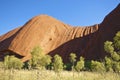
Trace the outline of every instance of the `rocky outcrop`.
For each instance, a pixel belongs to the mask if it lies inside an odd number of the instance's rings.
[[[108,54],[104,52],[104,47],[103,49],[104,43],[107,39],[108,40],[112,41],[113,39],[113,38],[118,31],[120,31],[120,3],[112,12],[107,15],[103,21],[103,22],[98,25],[99,27],[98,31],[96,32],[94,37],[91,39],[94,39],[90,41],[90,45],[85,48],[85,50],[80,54],[87,56],[86,58],[89,59],[87,58],[92,59],[93,59],[93,55],[94,55],[94,59],[97,59],[104,58],[105,54],[106,55]]]
[[[11,54],[21,57],[22,61],[26,61],[30,59],[31,57],[30,53],[32,49],[36,46],[41,46],[45,54],[49,54],[52,56],[56,54],[58,54],[63,57],[65,63],[66,62],[68,61],[69,54],[72,52],[76,53],[77,56],[83,56],[87,59],[98,59],[103,58],[106,54],[104,51],[103,47],[104,41],[108,40],[112,40],[112,39],[116,32],[120,30],[120,5],[118,5],[118,7],[111,12],[111,13],[106,16],[104,20],[101,24],[97,24],[92,26],[84,27],[74,27],[63,23],[49,16],[45,15],[43,15],[37,16],[33,18],[24,25],[11,31],[0,37],[0,54],[2,57],[5,56],[6,52],[10,52],[8,53]]]

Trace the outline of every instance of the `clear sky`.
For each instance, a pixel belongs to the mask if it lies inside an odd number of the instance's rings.
[[[46,14],[55,18],[67,24],[69,24],[73,26],[86,26],[95,24],[100,23],[101,23],[105,16],[110,12],[118,5],[120,1],[118,0],[0,0],[0,35],[1,35],[17,27],[24,25],[28,20],[37,15],[44,14]]]

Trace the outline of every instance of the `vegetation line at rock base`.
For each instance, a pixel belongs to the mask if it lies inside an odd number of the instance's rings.
[[[70,53],[69,58],[70,62],[66,64],[66,63],[64,64],[61,56],[57,54],[52,58],[51,56],[43,54],[42,49],[39,47],[35,47],[31,52],[32,57],[28,62],[24,63],[19,59],[14,56],[10,56],[8,55],[4,58],[4,62],[0,62],[0,80],[104,80],[120,80],[120,33],[119,31],[113,39],[113,43],[112,41],[106,41],[104,44],[104,48],[107,53],[109,53],[109,55],[108,56],[104,56],[106,57],[100,61],[93,60],[87,61],[83,58],[85,57],[80,56],[79,60],[77,60],[77,57],[75,53]]]

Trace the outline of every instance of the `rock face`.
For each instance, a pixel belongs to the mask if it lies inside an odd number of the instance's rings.
[[[1,36],[0,37],[0,59],[4,58],[5,55],[14,55],[21,58],[22,61],[26,61],[30,59],[31,57],[30,53],[32,49],[36,46],[41,46],[45,54],[49,54],[53,56],[53,55],[58,54],[63,57],[64,62],[67,62],[69,57],[69,55],[71,52],[76,53],[77,56],[83,56],[87,59],[98,59],[103,58],[106,54],[103,47],[105,41],[108,40],[112,40],[112,39],[116,32],[120,30],[120,3],[111,13],[106,16],[102,23],[91,26],[85,27],[74,27],[63,23],[49,16],[45,15],[43,15],[37,16],[28,21],[26,24],[21,27],[15,29]]]

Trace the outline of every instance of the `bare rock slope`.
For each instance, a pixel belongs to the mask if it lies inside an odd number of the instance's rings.
[[[72,52],[76,53],[79,58],[79,56],[83,56],[87,59],[98,59],[103,58],[106,54],[104,51],[103,44],[104,46],[104,41],[108,40],[112,40],[112,39],[116,32],[120,30],[120,3],[111,13],[106,16],[102,23],[91,26],[85,27],[74,27],[63,23],[49,16],[45,15],[43,15],[37,16],[28,21],[26,24],[21,27],[15,29],[1,36],[0,37],[0,54],[1,60],[5,55],[9,54],[7,53],[8,51],[10,56],[12,54],[21,58],[23,60],[21,61],[26,61],[30,59],[31,57],[30,53],[32,49],[36,46],[41,46],[45,54],[49,54],[53,56],[53,55],[58,54],[63,57],[64,61],[64,62],[68,61],[68,57],[71,52]]]

